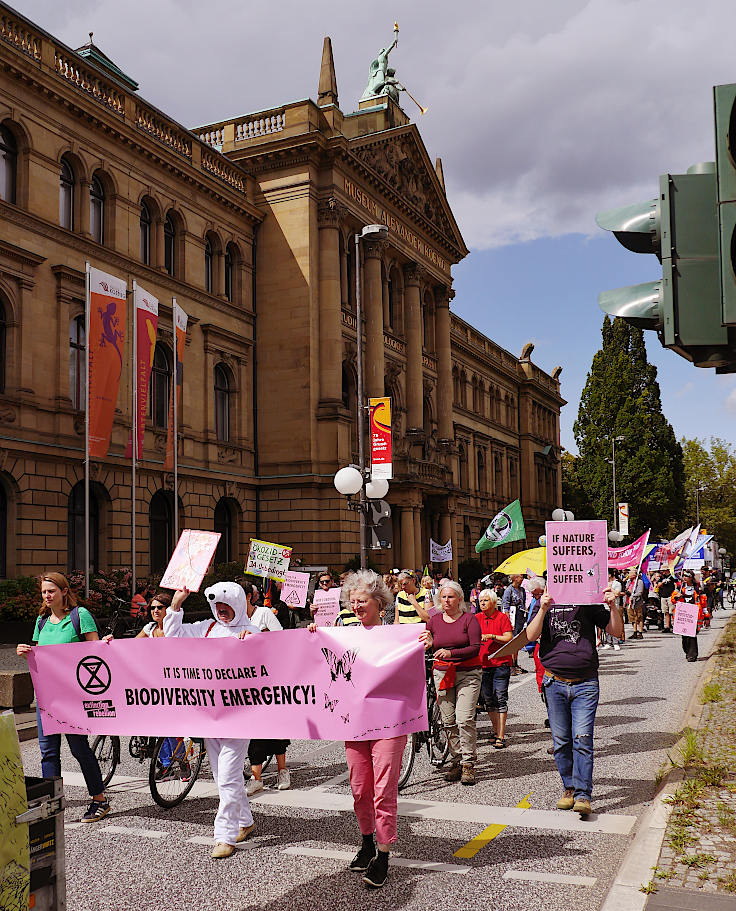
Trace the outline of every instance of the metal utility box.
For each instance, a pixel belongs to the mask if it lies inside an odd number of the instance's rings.
[[[46,779],[26,776],[25,780],[28,810],[16,819],[16,823],[28,823],[30,856],[30,885],[29,908],[38,911],[66,911],[66,901],[63,780],[59,778]]]

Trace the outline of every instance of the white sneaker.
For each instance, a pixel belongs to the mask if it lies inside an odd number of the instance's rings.
[[[264,785],[262,780],[257,780],[252,775],[246,784],[246,792],[248,797],[254,796],[256,794],[264,790]]]
[[[278,777],[277,790],[285,790],[290,788],[290,774],[288,769],[278,770]]]
[[[613,647],[614,650],[620,650],[620,645],[618,644],[614,644]]]
[[[611,648],[611,645],[607,643],[601,646],[601,650],[603,650]]]

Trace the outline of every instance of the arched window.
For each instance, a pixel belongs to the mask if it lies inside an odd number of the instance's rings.
[[[8,501],[6,492],[2,483],[0,483],[0,579],[5,579],[7,576],[7,552],[8,530]]]
[[[61,226],[72,231],[74,227],[74,197],[76,180],[74,172],[70,163],[65,157],[61,159],[60,177],[59,214],[59,222]]]
[[[6,345],[7,335],[7,311],[3,301],[0,297],[0,394],[5,393],[6,373],[7,349]]]
[[[459,403],[463,408],[467,408],[467,376],[464,370],[460,373],[460,398]]]
[[[213,246],[208,236],[205,240],[204,261],[205,290],[209,293],[213,293]]]
[[[486,462],[483,450],[478,449],[477,454],[477,488],[480,494],[487,494],[488,490],[486,468]]]
[[[164,224],[164,262],[165,268],[168,274],[173,277],[176,271],[176,229],[172,215],[169,212],[166,216]]]
[[[464,545],[464,555],[466,559],[471,557],[473,554],[473,547],[470,526],[468,525],[464,525],[463,533]]]
[[[469,487],[468,468],[468,460],[467,451],[465,445],[461,444],[459,448],[458,458],[459,460],[459,485],[463,491],[467,491]]]
[[[5,126],[0,126],[0,199],[12,204],[16,203],[17,171],[17,143],[12,133]]]
[[[453,402],[456,404],[460,404],[460,379],[458,370],[455,365],[452,370],[453,394]]]
[[[158,490],[151,499],[149,507],[149,548],[151,573],[157,573],[162,571],[166,568],[173,550],[174,514],[173,494],[168,491]]]
[[[227,442],[230,438],[230,408],[231,384],[227,368],[222,364],[216,364],[214,371],[215,417],[216,437],[218,441]]]
[[[504,483],[502,467],[502,460],[500,454],[496,453],[494,456],[494,495],[497,497],[503,497],[504,493]]]
[[[234,298],[234,268],[235,258],[232,246],[227,245],[224,261],[224,284],[225,296],[228,301],[233,302]]]
[[[98,176],[94,176],[90,184],[90,232],[93,240],[100,244],[104,244],[105,191],[102,183]]]
[[[236,524],[237,506],[235,501],[223,496],[217,503],[214,513],[214,531],[219,532],[221,536],[217,548],[215,556],[215,564],[229,563],[236,559],[237,555],[235,551],[237,523]]]
[[[67,571],[85,571],[85,489],[84,482],[80,481],[72,488],[68,500],[67,549]],[[89,536],[90,546],[90,571],[95,572],[99,569],[99,503],[92,484],[90,490]]]
[[[83,316],[78,316],[71,321],[69,328],[70,350],[69,349],[70,363],[69,371],[70,382],[69,392],[73,408],[80,410],[84,410],[86,406],[86,351],[85,320]]]
[[[163,344],[157,341],[155,348],[149,391],[149,415],[155,427],[165,429],[168,425],[168,416],[172,379],[172,363],[170,350]]]
[[[478,413],[479,411],[478,384],[477,377],[473,376],[471,384],[472,391],[472,395],[473,411]]]
[[[485,416],[486,412],[486,393],[484,381],[481,379],[478,384],[478,404],[477,413],[481,416]]]
[[[144,201],[141,205],[140,214],[140,258],[142,263],[146,265],[151,265],[151,240],[152,218],[150,210],[147,204]]]

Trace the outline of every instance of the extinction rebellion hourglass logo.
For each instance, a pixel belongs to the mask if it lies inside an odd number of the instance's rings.
[[[77,666],[76,675],[78,683],[83,690],[92,696],[101,696],[109,689],[111,682],[111,670],[104,660],[96,656],[87,656],[80,660]],[[103,700],[96,699],[94,700],[83,700],[83,705],[88,717],[116,717],[116,712],[112,700],[107,699]]]

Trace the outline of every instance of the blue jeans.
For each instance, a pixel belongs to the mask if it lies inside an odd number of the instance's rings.
[[[599,698],[599,683],[598,678],[570,685],[546,676],[543,683],[550,726],[554,742],[554,758],[565,789],[573,789],[575,798],[591,798],[592,794],[594,722]]]
[[[507,703],[511,666],[507,665],[483,668],[481,688],[481,700],[484,704],[486,711],[507,713],[508,709]]]
[[[96,796],[104,792],[101,773],[97,759],[91,749],[86,735],[66,734],[66,739],[72,754],[79,764],[90,796]],[[61,734],[43,734],[40,710],[36,708],[39,746],[41,756],[42,778],[61,777],[61,762],[60,758],[61,744]]]

